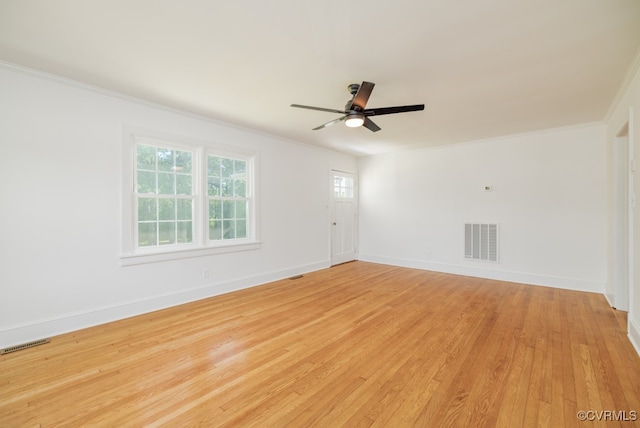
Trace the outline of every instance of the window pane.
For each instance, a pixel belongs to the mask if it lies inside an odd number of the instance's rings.
[[[234,180],[234,195],[237,197],[246,197],[246,182],[243,180]]]
[[[213,178],[209,177],[208,180],[208,195],[211,196],[220,196],[220,179],[218,178]]]
[[[137,169],[155,170],[155,148],[151,146],[143,145],[137,145],[137,150],[136,159]]]
[[[192,213],[193,201],[188,199],[177,199],[177,220],[192,220]]]
[[[138,198],[138,221],[153,221],[157,220],[157,215],[156,198]]]
[[[227,219],[231,219],[235,218],[235,201],[225,201],[227,200],[223,201],[223,207],[222,214],[223,214],[222,218]]]
[[[220,158],[218,157],[212,156],[208,156],[207,163],[208,167],[208,171],[207,173],[209,176],[218,177],[220,176]]]
[[[221,201],[217,200],[213,200],[209,201],[209,218],[212,219],[222,219],[222,206]]]
[[[225,158],[221,158],[221,176],[224,177],[231,177],[234,171],[233,170],[233,165],[234,161],[231,159]]]
[[[343,179],[341,177],[335,176],[334,177],[334,194],[339,197],[340,189],[342,187],[342,183]]]
[[[174,185],[174,181],[175,175],[170,173],[158,173],[158,194],[167,194],[171,195],[175,194]]]
[[[177,223],[177,243],[192,243],[192,221],[183,221]]]
[[[236,223],[236,238],[246,238],[247,236],[246,224],[246,220],[237,220]]]
[[[156,176],[155,172],[141,171],[137,171],[137,193],[156,193]]]
[[[349,177],[345,177],[344,186],[344,197],[347,198],[353,198],[354,196],[353,194],[354,182],[353,178]]]
[[[235,239],[235,221],[233,220],[223,220],[223,239]]]
[[[246,161],[240,160],[234,160],[234,178],[242,178],[246,176]]]
[[[222,179],[221,182],[221,195],[224,197],[229,197],[233,196],[233,180],[231,179]]]
[[[352,177],[348,177],[334,176],[334,197],[343,198],[354,199],[354,180]]]
[[[156,153],[157,157],[158,169],[160,171],[174,171],[174,151],[170,149],[164,148],[158,148]]]
[[[161,198],[163,199],[159,199],[158,205],[159,209],[159,220],[175,220],[176,201],[173,199]]]
[[[245,201],[236,201],[235,204],[235,217],[238,219],[244,219],[246,218],[247,206],[247,202]]]
[[[192,180],[191,175],[178,174],[176,177],[176,194],[183,195],[192,195]]]
[[[344,197],[347,198],[352,199],[353,197],[353,188],[348,187],[344,189]]]
[[[222,238],[222,222],[219,220],[210,220],[209,223],[209,239],[212,240],[221,240]]]
[[[164,222],[159,224],[159,245],[164,245],[175,244],[175,226],[176,226],[175,222]]]
[[[174,170],[179,173],[191,174],[192,170],[192,153],[188,152],[180,151],[176,151],[176,157],[175,166]]]
[[[156,227],[157,223],[138,223],[138,246],[142,247],[149,246],[153,246],[157,245]]]

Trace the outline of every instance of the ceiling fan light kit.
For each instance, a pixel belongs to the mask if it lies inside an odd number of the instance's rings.
[[[352,113],[354,114],[349,114],[347,118],[345,120],[345,126],[353,128],[358,127],[363,125],[365,120],[364,115],[360,113]]]
[[[373,132],[378,132],[381,128],[368,117],[390,114],[424,110],[424,104],[368,109],[365,108],[375,84],[371,82],[363,81],[362,84],[352,84],[348,85],[348,89],[353,98],[347,102],[344,111],[296,104],[290,104],[293,107],[342,114],[343,116],[312,129],[317,130],[330,126],[339,122],[344,121],[346,126],[351,128],[363,126]]]

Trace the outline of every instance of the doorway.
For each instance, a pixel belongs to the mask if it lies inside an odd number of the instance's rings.
[[[335,170],[331,170],[331,264],[335,265],[355,260],[357,255],[357,192],[355,175],[350,173]]]

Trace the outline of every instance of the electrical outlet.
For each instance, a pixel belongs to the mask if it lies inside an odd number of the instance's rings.
[[[208,268],[204,268],[203,270],[202,268],[202,279],[208,279],[209,277],[209,270]]]

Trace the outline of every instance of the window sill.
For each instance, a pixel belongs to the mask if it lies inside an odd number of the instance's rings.
[[[256,250],[261,248],[261,242],[249,242],[251,243],[236,244],[211,247],[205,247],[185,249],[175,250],[177,249],[161,252],[133,254],[128,254],[120,256],[121,262],[121,266],[128,266],[168,261],[213,255],[237,252]]]

